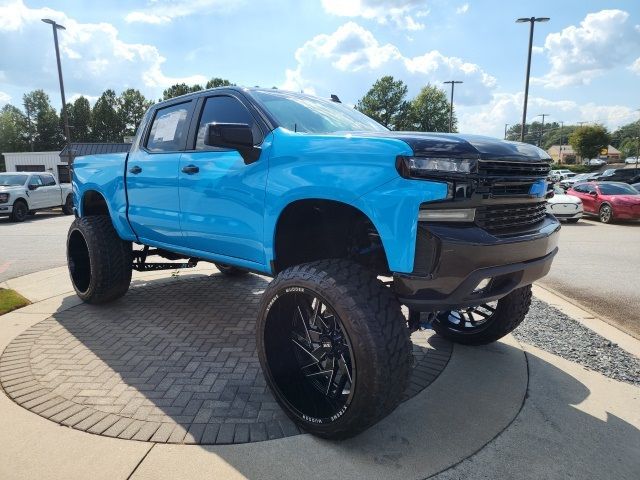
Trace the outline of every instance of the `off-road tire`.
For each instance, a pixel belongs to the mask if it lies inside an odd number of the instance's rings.
[[[19,199],[14,202],[11,215],[10,213],[10,220],[14,222],[22,222],[28,217],[29,211],[27,204],[24,200]]]
[[[259,359],[268,384],[281,407],[303,430],[323,438],[342,439],[356,435],[371,426],[394,410],[400,401],[407,385],[412,362],[411,345],[405,319],[401,311],[401,306],[393,294],[369,271],[359,264],[344,259],[331,259],[295,266],[281,272],[267,287],[261,299],[257,323],[257,342]],[[268,326],[276,328],[269,313],[276,300],[292,288],[305,290],[320,297],[337,315],[350,342],[354,368],[351,399],[336,418],[328,418],[319,423],[317,419],[306,420],[301,413],[291,406],[273,377],[266,345],[272,335],[266,335]],[[283,353],[276,351],[274,356],[282,358]]]
[[[249,273],[248,270],[241,268],[228,265],[219,263],[213,263],[216,267],[223,275],[231,277],[243,276]]]
[[[62,211],[65,215],[69,215],[73,214],[73,198],[72,194],[68,194],[67,199],[66,197],[65,203],[62,207]]]
[[[67,240],[67,260],[72,283],[77,294],[84,302],[92,304],[103,304],[114,300],[124,295],[127,291],[131,282],[132,268],[132,243],[121,240],[114,228],[108,215],[98,215],[79,218],[72,223],[69,230]]]
[[[530,284],[513,291],[499,300],[491,317],[484,326],[476,331],[462,331],[456,328],[445,320],[439,314],[435,316],[432,325],[437,334],[456,343],[468,345],[482,345],[492,343],[512,332],[524,319],[530,307],[532,295]]]

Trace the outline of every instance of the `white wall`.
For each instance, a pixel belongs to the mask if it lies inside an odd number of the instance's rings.
[[[52,151],[48,152],[29,152],[7,153],[3,153],[5,160],[6,171],[8,172],[17,171],[16,166],[19,165],[43,165],[46,170],[43,171],[53,173],[57,180],[58,178],[58,165],[66,165],[59,157],[60,151]]]

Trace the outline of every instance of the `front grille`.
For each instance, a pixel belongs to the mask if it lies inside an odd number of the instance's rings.
[[[495,185],[491,186],[490,192],[492,197],[514,196],[518,196],[529,195],[532,185],[531,181],[526,183],[519,184],[501,185]]]
[[[476,223],[482,228],[492,233],[504,233],[505,230],[512,230],[532,226],[544,220],[546,213],[546,202],[533,203],[483,206],[476,210]]]
[[[546,177],[551,170],[551,166],[545,162],[528,162],[506,161],[498,161],[480,160],[478,163],[478,173],[483,176],[496,177]]]

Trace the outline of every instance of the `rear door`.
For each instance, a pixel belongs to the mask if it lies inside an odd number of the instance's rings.
[[[190,100],[175,102],[155,110],[143,133],[139,148],[135,148],[129,155],[125,174],[129,206],[128,215],[131,226],[142,242],[153,245],[170,247],[183,245],[179,214],[180,210],[178,187],[178,173],[180,157],[185,148],[188,130],[195,100]]]
[[[232,92],[202,98],[199,103],[197,122],[194,129],[191,148],[181,156],[179,173],[181,220],[185,241],[189,247],[196,250],[264,264],[263,233],[264,200],[267,174],[268,142],[263,140],[266,130],[251,112],[251,107],[244,99]],[[244,123],[252,125],[254,144],[262,144],[262,153],[259,160],[247,166],[237,150],[204,146],[204,137],[206,125],[213,122],[222,123]]]
[[[54,177],[50,174],[41,174],[40,177],[42,181],[43,185],[40,189],[44,192],[43,196],[45,204],[44,206],[49,207],[59,206],[62,204],[61,199],[61,192],[59,187],[56,182]]]

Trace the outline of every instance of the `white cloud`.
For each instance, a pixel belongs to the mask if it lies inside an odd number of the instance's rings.
[[[467,3],[464,4],[456,8],[456,14],[465,14],[468,12],[469,8],[469,4]]]
[[[384,75],[392,75],[406,82],[411,95],[417,94],[420,88],[429,82],[442,86],[442,81],[451,79],[462,80],[466,83],[456,89],[456,103],[481,104],[491,100],[491,92],[497,81],[477,65],[455,57],[448,57],[436,50],[412,57],[404,56],[398,47],[390,43],[381,44],[370,31],[353,22],[348,22],[330,34],[321,34],[308,41],[296,51],[295,56],[298,66],[285,72],[285,81],[281,88],[298,91],[317,92],[321,94],[336,93],[347,99],[357,99],[362,95],[364,90],[378,78]]]
[[[0,91],[0,106],[1,106],[10,102],[11,100],[11,96],[8,94],[2,91]]]
[[[177,18],[189,16],[198,13],[225,13],[234,9],[245,1],[243,0],[149,0],[148,5],[145,9],[132,11],[125,16],[125,20],[131,23],[166,24]]]
[[[545,52],[544,47],[537,46],[533,46],[532,49],[532,53],[535,54],[541,54]]]
[[[543,77],[534,80],[549,87],[561,87],[571,85],[589,84],[593,79],[620,65],[625,64],[635,56],[640,49],[640,26],[632,24],[629,20],[629,13],[621,10],[604,10],[589,14],[581,21],[579,26],[570,26],[557,33],[548,34],[545,41],[545,47],[552,69]]]
[[[542,120],[535,116],[542,113],[551,115],[546,118],[545,122],[564,121],[565,125],[574,124],[580,121],[600,123],[613,130],[621,125],[634,121],[637,117],[637,112],[627,106],[617,105],[602,105],[591,102],[582,104],[569,100],[551,100],[541,97],[529,97],[527,122]],[[461,132],[483,134],[498,137],[503,137],[505,124],[513,125],[521,121],[523,102],[523,94],[497,93],[487,105],[472,108],[463,106],[458,108],[459,128]]]
[[[154,45],[127,42],[122,39],[117,29],[109,23],[81,23],[61,12],[48,8],[31,9],[20,0],[16,0],[0,7],[0,44],[4,46],[0,59],[0,71],[5,71],[2,83],[25,89],[40,88],[55,92],[58,88],[55,58],[53,50],[51,29],[41,23],[41,18],[51,18],[67,28],[59,33],[60,46],[66,87],[71,91],[78,91],[95,96],[108,88],[118,89],[132,87],[139,88],[154,99],[166,87],[176,82],[197,83],[207,82],[203,75],[170,76],[162,69],[165,59]],[[33,45],[39,45],[50,48],[33,48]]]
[[[365,19],[374,20],[381,24],[393,23],[396,27],[412,31],[420,30],[424,28],[424,24],[416,20],[416,18],[422,18],[428,15],[429,11],[425,6],[423,0],[322,0],[322,5],[326,12],[334,15],[346,17],[360,17]]]
[[[640,75],[640,57],[639,57],[628,67],[630,70],[639,75]]]

